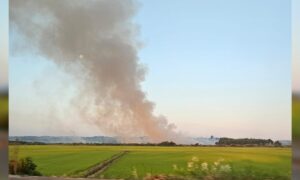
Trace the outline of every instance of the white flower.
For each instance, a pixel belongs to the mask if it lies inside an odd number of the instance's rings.
[[[215,164],[213,165],[217,166],[221,163],[218,161],[217,161],[213,163]]]
[[[136,180],[138,177],[137,169],[134,167],[132,173],[132,175]]]
[[[202,171],[207,171],[208,169],[208,163],[204,162],[201,164],[201,167]]]
[[[188,162],[187,167],[189,168],[193,168],[194,164],[194,162]]]
[[[198,162],[199,161],[198,157],[194,157],[196,156],[192,157],[192,161],[194,162]]]
[[[231,172],[231,168],[230,165],[226,164],[227,165],[222,165],[220,168],[221,173],[222,172],[227,172],[225,173],[230,172]]]

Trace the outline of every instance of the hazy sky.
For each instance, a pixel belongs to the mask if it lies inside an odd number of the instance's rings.
[[[274,0],[234,1],[196,1],[189,1],[144,1],[137,20],[141,26],[141,33],[146,45],[141,52],[141,59],[149,66],[149,73],[145,82],[144,86],[149,95],[157,104],[157,111],[164,114],[184,130],[193,134],[205,135],[214,134],[214,135],[280,137],[288,138],[290,134],[290,71],[291,44],[290,33],[290,5],[289,1]]]
[[[155,0],[148,1],[144,0],[134,20],[140,27],[140,38],[145,47],[139,52],[140,60],[147,66],[148,72],[142,85],[150,100],[156,103],[155,112],[166,116],[171,122],[176,124],[178,130],[194,136],[206,136],[255,137],[278,139],[290,139],[291,127],[290,101],[291,81],[291,7],[290,1],[274,0],[234,0],[220,1],[191,0],[181,1],[167,0],[163,1]],[[60,92],[67,84],[72,83],[65,73],[58,70],[54,64],[46,60],[42,61],[36,61],[37,57],[29,53],[18,57],[11,57],[10,62],[10,135],[99,135],[98,131],[87,125],[77,123],[70,119],[66,119],[63,123],[50,115],[51,123],[45,126],[45,121],[49,121],[49,114],[64,113],[56,109],[49,109],[48,103],[60,102],[63,107],[63,97],[68,98],[68,92]],[[68,130],[62,129],[62,123],[73,125]],[[17,34],[11,32],[11,41],[17,38]]]
[[[7,47],[8,41],[8,18],[8,1],[6,0],[4,0],[0,2],[0,20],[1,24],[0,33],[0,56],[0,87],[2,86],[6,86],[8,81],[8,74],[7,70],[8,66],[7,67],[8,45]]]
[[[300,20],[300,10],[299,12],[300,6],[300,2],[297,0],[293,0],[292,3],[292,23],[293,21],[292,28],[292,34],[293,40],[292,38],[293,56],[293,62],[292,66],[293,74],[293,91],[299,93],[300,93],[300,50],[299,52],[300,46]]]

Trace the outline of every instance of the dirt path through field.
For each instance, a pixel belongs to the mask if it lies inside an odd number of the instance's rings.
[[[87,170],[83,176],[83,177],[90,178],[94,178],[98,176],[110,166],[116,161],[121,158],[129,152],[127,151],[123,151],[111,157],[110,159],[106,160],[100,164],[97,165]]]

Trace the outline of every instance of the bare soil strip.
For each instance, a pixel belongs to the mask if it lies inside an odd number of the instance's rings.
[[[121,153],[116,154],[109,159],[108,159],[101,163],[87,170],[82,177],[89,178],[93,178],[99,175],[110,166],[113,165],[111,164],[121,158],[129,152],[127,151],[122,151],[124,152],[119,152]]]

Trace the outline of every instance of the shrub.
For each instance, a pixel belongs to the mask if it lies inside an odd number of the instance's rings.
[[[12,174],[26,175],[37,176],[41,176],[41,173],[36,170],[37,165],[34,163],[31,157],[25,157],[27,158],[23,158],[18,161],[15,160],[11,160],[9,163],[9,173]]]

